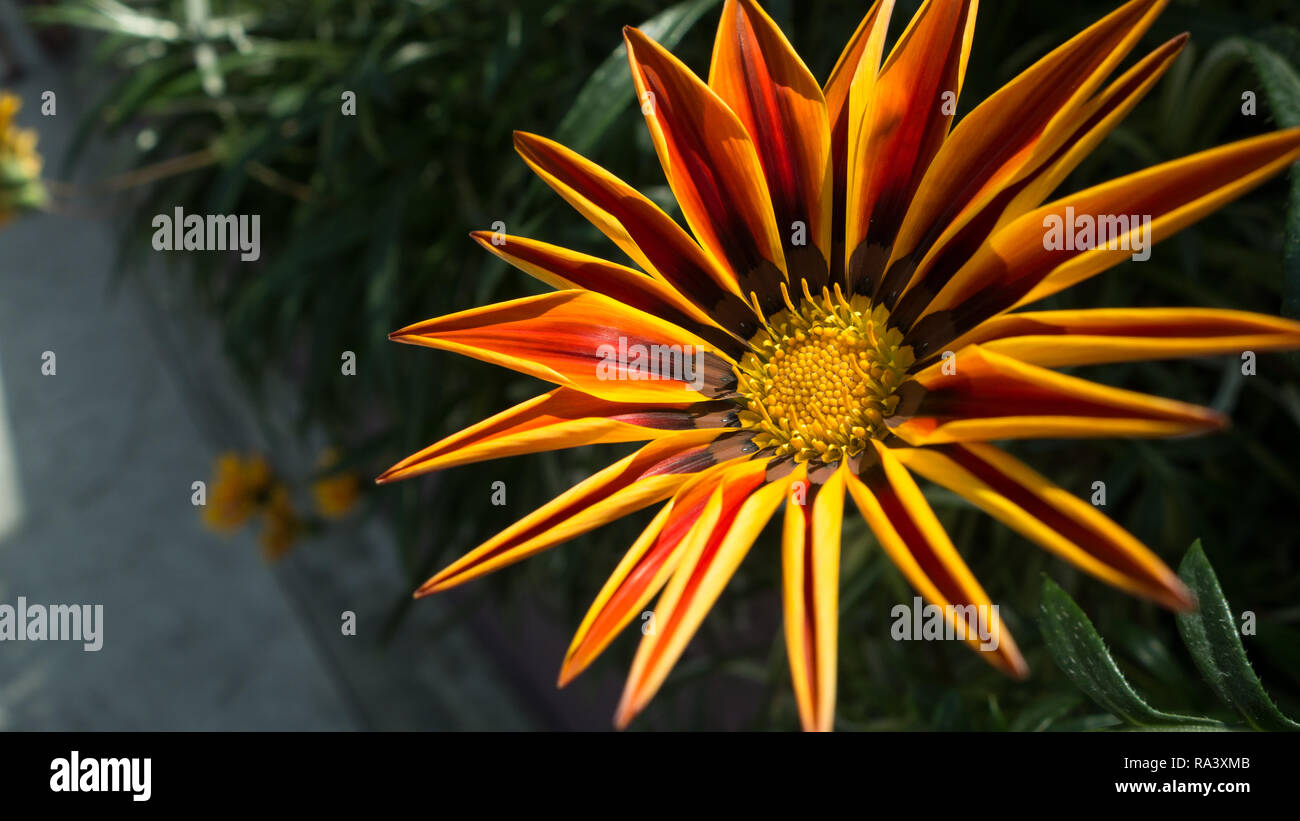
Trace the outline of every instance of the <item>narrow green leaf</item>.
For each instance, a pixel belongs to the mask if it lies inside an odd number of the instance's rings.
[[[1246,53],[1260,79],[1271,112],[1281,127],[1300,127],[1300,74],[1287,58],[1270,45],[1254,40],[1246,41]]]
[[[620,44],[590,76],[556,130],[555,139],[581,154],[587,154],[607,129],[635,98],[634,85],[628,64],[625,46]],[[706,11],[716,4],[718,0],[685,0],[642,23],[638,28],[665,47],[672,49]]]
[[[1260,79],[1269,108],[1279,125],[1286,127],[1300,126],[1300,73],[1292,63],[1271,44],[1275,44],[1293,55],[1300,54],[1300,33],[1292,29],[1278,29],[1268,32],[1269,44],[1253,40],[1248,42],[1246,48],[1248,57]],[[1291,175],[1291,186],[1284,244],[1284,270],[1282,314],[1292,318],[1300,318],[1300,174],[1293,169]],[[1292,355],[1292,364],[1300,363],[1300,358]]]
[[[1284,716],[1267,695],[1249,663],[1231,610],[1198,539],[1188,551],[1179,569],[1179,575],[1199,599],[1199,609],[1194,613],[1177,615],[1179,631],[1203,677],[1223,702],[1241,714],[1250,726],[1262,730],[1300,731],[1300,725]]]
[[[1044,578],[1040,610],[1040,625],[1047,645],[1056,663],[1075,685],[1107,711],[1133,725],[1140,727],[1161,727],[1173,725],[1199,725],[1216,724],[1208,719],[1167,713],[1153,708],[1138,695],[1120,670],[1090,621],[1068,594],[1049,578]]]

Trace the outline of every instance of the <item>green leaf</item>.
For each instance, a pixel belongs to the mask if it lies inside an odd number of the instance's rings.
[[[1044,578],[1040,611],[1040,626],[1049,649],[1057,664],[1075,685],[1107,711],[1135,726],[1152,728],[1216,724],[1204,718],[1167,713],[1153,708],[1138,695],[1120,670],[1090,621],[1068,594],[1049,578]]]
[[[1247,659],[1231,610],[1198,539],[1190,548],[1179,569],[1179,575],[1198,597],[1199,607],[1196,612],[1176,616],[1179,631],[1203,677],[1223,702],[1241,714],[1250,726],[1262,730],[1299,731],[1300,725],[1284,716],[1268,697]]]
[[[625,46],[620,44],[590,76],[556,130],[555,139],[581,154],[587,154],[607,129],[635,98],[633,81],[628,64]],[[669,50],[676,45],[705,12],[716,4],[718,0],[685,0],[644,22],[638,28]]]
[[[1260,79],[1271,111],[1279,124],[1284,127],[1300,126],[1300,75],[1282,54],[1271,45],[1255,40],[1248,40],[1246,44],[1246,53]],[[1285,32],[1287,37],[1296,37],[1296,32]],[[1274,36],[1282,36],[1284,32],[1275,31]]]
[[[1232,732],[1232,728],[1222,724],[1213,722],[1208,722],[1199,724],[1184,724],[1154,727],[1127,727],[1115,728],[1116,732],[1148,731],[1152,729],[1158,729],[1165,732]]]
[[[1292,29],[1278,29],[1267,33],[1270,45],[1257,41],[1248,41],[1246,48],[1248,57],[1260,78],[1270,109],[1279,124],[1285,127],[1300,127],[1300,75],[1293,64],[1270,44],[1276,44],[1292,55],[1300,55],[1300,33]],[[1300,174],[1293,169],[1291,175],[1291,186],[1284,244],[1284,273],[1282,313],[1287,317],[1300,318]],[[1300,357],[1291,357],[1292,364],[1300,362]]]

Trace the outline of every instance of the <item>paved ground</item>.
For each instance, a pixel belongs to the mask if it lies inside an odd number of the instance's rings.
[[[12,460],[0,473],[0,497],[11,500],[10,524],[0,542],[0,602],[92,603],[104,606],[104,644],[100,652],[83,652],[79,645],[49,642],[0,642],[0,729],[125,729],[350,728],[358,721],[312,647],[273,575],[261,564],[250,538],[228,541],[201,531],[189,499],[190,482],[205,477],[218,448],[200,434],[174,381],[160,362],[147,308],[132,287],[108,292],[113,233],[102,215],[53,215],[25,219],[0,232],[0,413],[0,457]],[[75,88],[47,66],[35,65],[15,89],[27,103],[21,119],[40,128],[42,153],[57,158],[74,123],[81,100]],[[40,117],[35,104],[46,87],[58,92],[58,117]],[[43,352],[54,352],[56,373],[42,375]]]
[[[253,443],[230,440],[229,432],[241,429],[235,392],[217,389],[232,408],[222,409],[221,435],[211,425],[213,410],[195,389],[227,385],[214,329],[201,323],[180,325],[168,297],[131,284],[109,289],[114,233],[106,203],[78,202],[65,213],[33,216],[0,230],[0,605],[28,602],[103,604],[103,649],[86,653],[75,643],[0,641],[0,730],[528,728],[564,723],[545,702],[525,705],[527,691],[483,649],[483,637],[466,628],[434,629],[446,611],[436,603],[417,608],[391,643],[382,647],[372,639],[393,590],[404,586],[382,529],[345,529],[274,570],[262,563],[251,535],[227,540],[202,530],[190,501],[190,482],[207,476],[218,450]],[[27,74],[13,89],[24,98],[23,124],[39,127],[43,154],[59,158],[88,99],[84,78],[48,64],[28,50]],[[58,92],[58,116],[40,117],[38,100],[45,88]],[[342,637],[339,614],[348,608],[358,613],[360,636]],[[55,354],[55,374],[41,374],[45,351]],[[14,41],[7,12],[0,22]]]

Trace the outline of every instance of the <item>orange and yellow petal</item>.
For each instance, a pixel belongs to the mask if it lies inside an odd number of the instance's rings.
[[[663,280],[603,259],[536,240],[488,231],[475,231],[470,234],[481,246],[528,274],[557,289],[583,289],[603,294],[628,306],[677,325],[698,335],[730,353],[740,353],[743,342],[720,329],[706,313]]]
[[[643,709],[657,691],[764,526],[784,500],[787,489],[783,482],[771,482],[752,493],[734,511],[729,520],[724,520],[724,495],[721,487],[714,490],[702,513],[685,540],[680,561],[654,608],[654,630],[644,635],[638,648],[615,718],[616,727],[625,727]],[[762,469],[763,463],[753,463],[758,466],[742,465],[732,469],[741,472]]]
[[[843,462],[821,486],[808,486],[802,505],[791,499],[786,507],[782,545],[784,626],[788,659],[801,723],[806,731],[829,731],[833,729],[837,670],[839,604],[838,599],[842,523],[847,464]],[[794,482],[806,481],[802,466],[793,478]]]
[[[786,266],[780,237],[772,210],[771,198],[754,143],[744,126],[723,100],[675,57],[637,29],[627,28],[624,32],[629,62],[647,124],[666,177],[684,216],[702,247],[730,269],[742,294],[756,293],[767,312],[780,309],[780,284],[785,281]]]
[[[944,143],[953,120],[969,54],[978,4],[977,0],[926,0],[898,41],[858,111],[850,104],[846,243],[848,288],[871,295],[880,283],[897,232],[928,166]]]
[[[902,254],[897,247],[881,291],[897,323],[909,324],[926,309],[934,297],[988,237],[1015,218],[1040,205],[1084,158],[1115,128],[1173,64],[1188,39],[1182,34],[1154,50],[1089,102],[1061,119],[1056,138],[1049,143],[1042,134],[1007,164],[1007,174],[991,176],[964,210],[949,222],[933,222],[912,251]],[[970,196],[969,189],[956,197]],[[902,289],[897,302],[892,301]]]
[[[731,468],[725,465],[697,474],[682,486],[641,535],[616,568],[600,591],[577,630],[565,657],[558,684],[564,686],[587,667],[631,620],[641,613],[654,595],[660,591],[679,563],[690,533],[696,528],[709,531],[727,526],[735,517],[741,505],[763,483],[766,459]],[[720,504],[710,509],[711,519],[701,519],[716,490],[720,495]]]
[[[880,293],[891,309],[895,296],[903,291],[915,269],[924,273],[928,265],[916,263],[940,250],[979,214],[990,207],[1006,207],[1008,198],[1002,193],[1056,156],[1071,129],[1067,125],[1083,111],[1099,104],[1088,99],[1134,46],[1163,9],[1168,0],[1133,0],[1049,53],[973,109],[956,127],[934,157],[900,226],[891,257],[888,278]],[[986,225],[974,225],[970,231],[988,230]]]
[[[402,460],[377,478],[378,483],[393,482],[456,466],[511,456],[603,443],[635,442],[672,436],[684,430],[712,429],[723,433],[725,412],[715,409],[715,403],[672,405],[612,402],[567,388],[557,388],[497,414],[452,435]]]
[[[678,404],[722,394],[735,378],[723,354],[700,338],[671,323],[625,305],[602,294],[578,290],[567,290],[480,307],[414,324],[389,335],[397,341],[452,351],[509,368],[554,383],[615,402],[652,402]]]
[[[850,39],[837,61],[823,90],[830,130],[830,151],[832,174],[831,279],[843,283],[845,256],[845,239],[850,121],[859,122],[874,85],[883,55],[885,39],[895,0],[875,0]],[[858,140],[858,129],[854,128],[852,141]],[[851,93],[856,96],[856,107],[851,104]],[[850,117],[851,109],[858,115]]]
[[[693,474],[736,459],[747,458],[752,449],[744,436],[719,436],[715,430],[688,431],[650,442],[637,451],[585,480],[518,521],[430,578],[415,594],[421,596],[445,590],[528,557],[623,516],[670,497]]]
[[[667,283],[721,326],[746,339],[758,328],[757,321],[730,269],[702,249],[671,217],[633,187],[559,143],[530,133],[515,132],[515,147],[525,161],[542,179],[605,234],[645,271]]]
[[[996,352],[1026,363],[1051,368],[1142,360],[1300,349],[1300,322],[1262,314],[1235,310],[1196,308],[1110,308],[1011,313],[983,322],[954,346],[977,342],[983,350]]]
[[[826,286],[830,247],[830,129],[821,88],[775,23],[753,0],[727,0],[718,29],[709,76],[709,86],[731,108],[753,140],[766,180],[788,269],[793,277],[806,279],[813,293]],[[792,291],[802,290],[796,281]]]
[[[864,453],[863,468],[857,476],[849,472],[847,481],[850,494],[887,555],[915,590],[929,603],[942,609],[946,621],[990,664],[1010,676],[1025,678],[1028,668],[1010,632],[1002,623],[998,612],[955,548],[912,477],[891,450],[877,441],[872,441],[877,459],[868,458],[871,452]],[[980,619],[989,641],[982,641],[980,634]]]
[[[1125,591],[1154,600],[1167,608],[1183,611],[1194,607],[1194,598],[1175,574],[1150,550],[1090,504],[1059,487],[994,445],[969,444],[897,449],[893,452],[907,468],[962,496],[1019,533],[1090,574]]]
[[[1068,196],[1022,215],[992,235],[935,297],[926,310],[926,315],[909,333],[909,341],[922,345],[924,355],[998,313],[1038,300],[1076,284],[1139,253],[1255,187],[1300,158],[1300,127],[1232,143],[1141,171]],[[1090,243],[1084,229],[1098,226],[1105,219],[1108,233],[1115,233],[1114,242]]]
[[[1184,435],[1222,428],[1227,422],[1220,414],[1199,406],[1102,385],[1025,363],[971,344],[953,356],[929,366],[904,387],[897,417],[888,421],[894,434],[913,446],[959,442],[1058,437],[1155,437]]]

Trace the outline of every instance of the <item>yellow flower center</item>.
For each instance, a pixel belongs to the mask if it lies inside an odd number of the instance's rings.
[[[742,407],[738,414],[742,428],[757,431],[752,442],[760,448],[776,448],[776,456],[792,455],[797,462],[815,460],[829,464],[861,453],[871,438],[882,438],[888,433],[884,422],[895,410],[899,400],[895,393],[915,359],[911,347],[902,345],[902,332],[888,327],[888,310],[882,305],[873,306],[866,296],[845,297],[837,285],[833,294],[826,288],[818,299],[810,295],[805,282],[804,299],[796,309],[787,298],[787,309],[768,318],[765,326],[750,341],[750,348],[737,367],[737,389]]]

